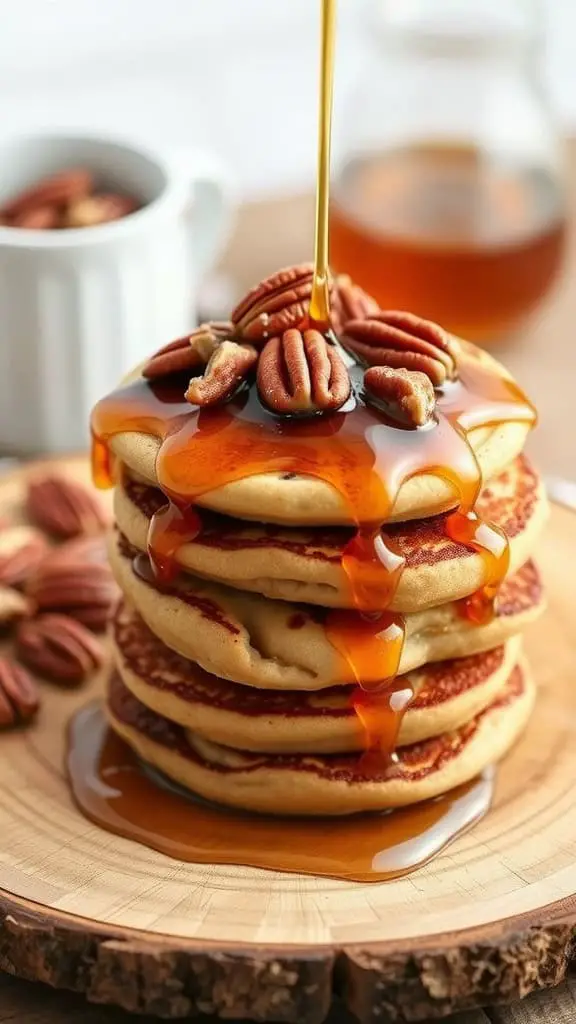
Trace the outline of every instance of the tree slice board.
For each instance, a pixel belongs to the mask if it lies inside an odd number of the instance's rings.
[[[323,1020],[336,990],[361,1021],[419,1021],[483,1004],[514,999],[561,981],[571,956],[576,918],[576,583],[576,514],[556,506],[538,554],[549,589],[549,611],[527,638],[527,650],[540,691],[537,708],[526,734],[499,770],[495,803],[487,818],[426,867],[401,880],[378,884],[360,884],[236,867],[184,864],[104,831],[87,821],[72,804],[63,768],[66,723],[73,711],[98,693],[101,679],[74,693],[45,685],[43,709],[33,729],[0,736],[0,968],[19,976],[86,993],[88,999],[169,1018],[211,1013],[222,1016],[314,1024]],[[0,482],[0,516],[18,517],[24,476],[21,471]],[[79,460],[64,463],[62,469],[87,479],[87,464]]]

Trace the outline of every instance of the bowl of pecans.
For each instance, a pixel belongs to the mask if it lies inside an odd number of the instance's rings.
[[[197,277],[212,264],[227,234],[231,212],[231,194],[226,171],[212,154],[196,151],[167,154],[119,140],[71,135],[27,137],[0,142],[0,442],[4,449],[32,453],[74,450],[86,446],[88,413],[98,396],[110,389],[126,368],[159,346],[166,337],[182,335],[194,327]]]

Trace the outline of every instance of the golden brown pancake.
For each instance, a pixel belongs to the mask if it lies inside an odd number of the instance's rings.
[[[255,474],[215,488],[197,499],[198,505],[238,518],[292,526],[353,524],[350,510],[333,485],[318,478],[297,473],[270,472]],[[531,423],[511,420],[497,425],[477,427],[468,431],[468,438],[477,458],[483,479],[490,480],[499,473],[523,451]],[[427,517],[454,507],[458,498],[453,486],[440,476],[431,473],[409,478],[401,488],[389,517],[390,521]],[[111,447],[117,459],[150,484],[157,484],[156,465],[160,442],[152,435],[134,431],[115,435],[111,440]],[[511,380],[510,374],[492,357],[471,343],[463,342],[460,361],[461,373],[466,362],[487,368],[488,373],[495,371],[495,377]],[[137,370],[130,380],[138,380],[139,374]]]
[[[196,541],[183,545],[176,556],[181,565],[196,575],[222,582],[237,589],[257,592],[272,598],[310,603],[328,607],[356,607],[341,557],[354,532],[344,528],[290,529],[246,522],[204,511],[201,515],[202,529]],[[389,526],[382,534],[386,546],[406,561],[399,585],[390,607],[393,611],[414,612],[465,597],[480,588],[485,578],[486,565],[480,554],[446,536],[446,513],[432,518]],[[484,488],[476,509],[480,517],[502,529],[510,541],[510,573],[514,572],[530,557],[546,515],[547,506],[543,484],[526,458],[520,457]],[[160,489],[124,477],[115,492],[115,518],[120,530],[134,546],[145,553],[149,523],[153,514],[167,503]],[[380,606],[376,592],[374,606]]]
[[[378,811],[406,805],[437,796],[471,779],[485,768],[499,760],[511,747],[525,726],[534,702],[535,691],[524,667],[517,666],[512,672],[508,682],[488,708],[460,729],[401,749],[392,763],[380,769],[358,755],[261,755],[244,753],[186,733],[183,728],[158,715],[137,700],[116,674],[110,681],[107,710],[112,727],[144,761],[193,792],[218,803],[254,811],[287,815],[341,815],[365,811]]]
[[[270,689],[292,689],[315,690],[356,681],[353,671],[328,638],[329,614],[322,609],[270,599],[183,574],[175,584],[161,590],[151,574],[146,556],[133,557],[133,551],[117,533],[112,539],[110,554],[112,569],[125,596],[152,630],[166,645],[215,675],[248,685]],[[463,616],[457,604],[453,603],[406,616],[406,638],[399,667],[399,675],[430,662],[462,657],[498,646],[522,629],[542,611],[542,591],[536,568],[530,563],[504,582],[496,616],[488,625],[476,625]],[[382,665],[374,665],[374,677],[361,679],[364,683],[377,682],[382,679]],[[139,563],[145,578],[134,570]]]
[[[199,666],[172,651],[159,641],[132,609],[124,605],[118,609],[112,628],[112,641],[117,669],[124,683],[139,700],[155,712],[216,743],[251,751],[278,753],[330,753],[363,750],[365,734],[353,707],[354,687],[331,688],[317,693],[300,691],[266,692],[221,679],[203,671]],[[402,723],[398,744],[407,745],[456,729],[478,714],[493,700],[508,678],[518,658],[520,643],[517,638],[494,650],[462,659],[429,665],[402,678],[402,682],[415,693]]]

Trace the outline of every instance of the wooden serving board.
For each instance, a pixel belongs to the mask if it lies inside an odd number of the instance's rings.
[[[419,1021],[484,1003],[517,999],[537,988],[558,984],[567,969],[576,921],[576,598],[576,515],[556,507],[539,555],[549,590],[549,611],[527,638],[527,649],[541,693],[528,732],[499,771],[495,804],[486,819],[427,867],[406,878],[382,884],[360,884],[234,867],[185,864],[103,831],[82,817],[71,800],[63,768],[66,723],[73,711],[98,693],[101,679],[74,693],[45,685],[42,713],[32,729],[0,736],[0,968],[17,975],[85,993],[89,999],[166,1017],[194,1016],[197,1012],[308,1024],[323,1021],[335,990],[361,1020]],[[0,484],[0,514],[16,515],[23,474],[14,474]],[[84,462],[70,462],[63,468],[87,477]]]

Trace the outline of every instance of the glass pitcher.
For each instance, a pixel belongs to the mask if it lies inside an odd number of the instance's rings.
[[[405,308],[435,320],[460,335],[484,342],[509,334],[547,293],[560,267],[565,236],[565,213],[559,136],[541,82],[540,68],[544,34],[540,4],[535,0],[381,0],[372,7],[376,50],[365,76],[336,121],[335,176],[331,214],[332,264],[336,270],[348,272],[387,308]]]

